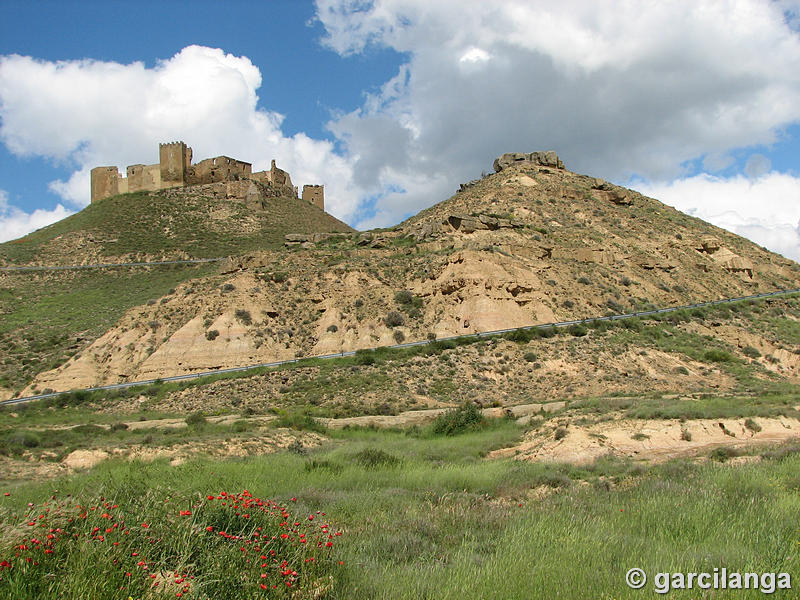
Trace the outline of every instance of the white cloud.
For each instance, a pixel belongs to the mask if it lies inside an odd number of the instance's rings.
[[[44,156],[77,167],[68,180],[51,182],[50,189],[78,208],[89,203],[89,169],[99,165],[116,165],[124,169],[129,164],[158,162],[158,142],[181,139],[192,146],[196,160],[224,154],[252,162],[255,170],[268,168],[272,158],[292,175],[294,184],[325,183],[327,210],[343,218],[352,218],[360,191],[351,187],[352,175],[348,161],[334,153],[332,143],[312,139],[301,133],[288,137],[281,132],[282,115],[257,108],[257,89],[268,94],[272,81],[263,88],[261,72],[247,57],[237,57],[214,48],[191,46],[148,69],[139,62],[126,65],[91,60],[51,62],[15,55],[0,57],[0,138],[14,154]]]
[[[14,206],[9,204],[7,192],[0,190],[0,242],[4,242],[21,237],[31,232],[69,216],[73,212],[68,210],[59,204],[52,210],[37,209],[32,213],[27,213]]]
[[[489,167],[494,157],[504,152],[555,149],[570,169],[623,182],[633,175],[658,180],[684,176],[683,162],[704,157],[712,171],[729,166],[731,149],[776,142],[785,127],[800,120],[800,38],[783,12],[797,7],[796,2],[773,3],[762,0],[688,0],[673,2],[615,2],[613,8],[593,0],[567,0],[559,2],[456,0],[317,0],[318,17],[328,32],[324,43],[342,55],[365,52],[371,47],[388,47],[408,57],[397,76],[378,94],[369,96],[362,107],[338,118],[330,125],[356,160],[373,168],[358,175],[363,186],[393,183],[408,193],[379,204],[382,225],[441,199],[421,185],[414,193],[410,182],[428,179],[439,183],[434,188],[451,190]]]
[[[743,176],[727,178],[716,177],[705,174],[664,183],[640,183],[635,187],[644,194],[658,199],[680,210],[752,240],[761,245],[796,261],[800,261],[800,177],[772,172],[755,179],[749,179]]]

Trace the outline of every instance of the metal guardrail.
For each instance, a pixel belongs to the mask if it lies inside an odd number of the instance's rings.
[[[0,267],[0,272],[16,272],[39,271],[73,270],[126,267],[151,266],[185,264],[195,264],[221,261],[226,259],[223,257],[215,258],[193,259],[166,261],[136,262],[126,263],[105,263],[86,265],[41,266],[10,266]]]
[[[438,338],[436,341],[447,341],[469,337],[484,338],[519,331],[553,328],[560,328],[602,321],[611,321],[660,314],[701,307],[800,293],[800,288],[796,288],[740,297],[717,300],[636,312],[541,324]],[[355,356],[356,350],[339,353],[311,356],[279,361],[249,365],[182,375],[99,386],[64,392],[55,392],[12,399],[0,402],[0,406],[11,405],[60,396],[61,394],[82,391],[90,392],[108,390],[123,389],[132,387],[150,385],[160,382],[164,383],[191,380],[208,376],[249,371],[254,369],[276,367],[314,359],[329,359]],[[425,340],[380,347],[366,348],[365,351],[373,351],[379,348],[398,349],[424,345],[431,342]],[[212,259],[201,259],[207,261]]]

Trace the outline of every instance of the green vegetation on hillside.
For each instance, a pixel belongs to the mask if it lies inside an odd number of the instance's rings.
[[[165,295],[178,284],[189,279],[209,275],[217,269],[215,265],[168,265],[144,268],[61,271],[50,273],[15,273],[8,275],[9,287],[0,287],[0,348],[2,367],[0,374],[0,386],[19,390],[31,381],[37,373],[57,367],[113,325],[131,307]]]
[[[255,250],[282,248],[285,234],[341,231],[350,233],[351,228],[309,203],[295,198],[267,198],[262,205],[255,206],[238,199],[218,199],[189,190],[183,191],[138,192],[116,196],[91,204],[76,214],[17,240],[0,244],[0,259],[12,264],[25,264],[33,260],[58,259],[53,264],[70,264],[68,256],[58,255],[59,248],[48,249],[57,239],[69,249],[71,243],[81,242],[103,257],[130,255],[187,255],[193,258],[205,258],[238,255]]]

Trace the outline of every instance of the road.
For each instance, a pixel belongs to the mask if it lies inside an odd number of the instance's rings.
[[[497,330],[440,338],[436,341],[445,341],[468,337],[489,337],[517,331],[543,329],[553,327],[560,328],[602,321],[612,321],[673,312],[681,310],[731,303],[741,301],[788,295],[800,292],[800,288],[796,288],[746,296],[636,312],[566,321],[533,325],[516,328]],[[288,360],[257,364],[175,376],[114,384],[70,391],[97,391],[122,389],[139,386],[151,385],[157,382],[174,382],[190,380],[212,375],[242,372],[260,368],[276,367],[310,359],[328,359],[355,356],[355,350],[339,353],[302,357]],[[11,405],[60,396],[63,392],[50,393],[12,399],[0,402],[0,406]],[[419,346],[430,343],[426,340],[388,346],[384,348],[396,349]],[[369,348],[363,350],[375,350],[378,348]],[[206,261],[216,259],[200,259]]]

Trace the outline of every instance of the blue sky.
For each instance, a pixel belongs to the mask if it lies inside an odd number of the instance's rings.
[[[502,152],[556,149],[569,169],[629,185],[793,258],[800,259],[800,4],[795,0],[700,0],[665,3],[614,2],[614,10],[594,1],[567,0],[563,2],[443,0],[341,0],[249,2],[46,2],[6,0],[0,4],[0,241],[17,237],[82,208],[88,201],[88,169],[99,164],[156,163],[157,142],[181,138],[195,149],[195,159],[226,153],[264,168],[272,157],[292,174],[295,183],[325,183],[328,211],[359,228],[390,225],[452,194],[459,184],[489,170],[493,157]]]

